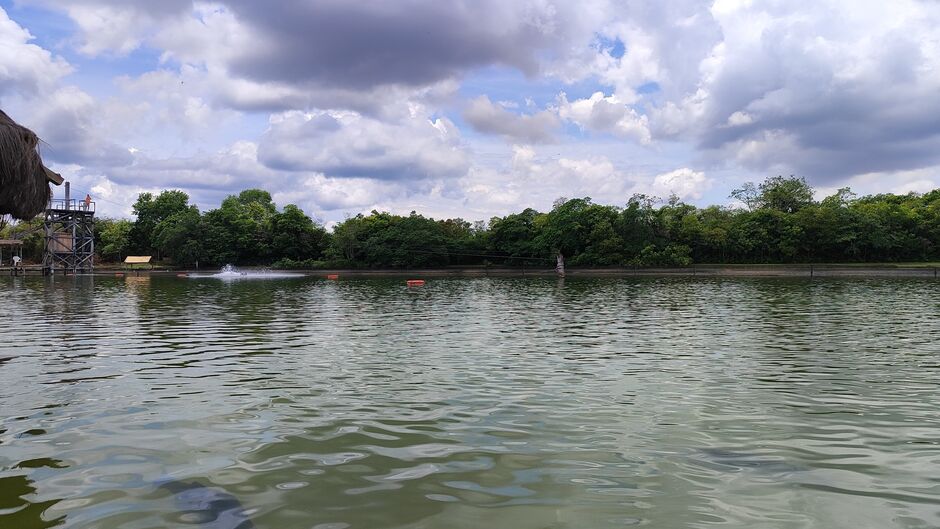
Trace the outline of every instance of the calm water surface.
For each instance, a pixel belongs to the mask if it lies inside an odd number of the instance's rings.
[[[109,529],[203,527],[222,529],[467,528],[919,528],[940,526],[940,284],[931,280],[861,279],[502,279],[432,280],[423,288],[406,288],[402,279],[330,281],[313,278],[234,280],[170,278],[3,278],[0,285],[0,529],[63,527]]]

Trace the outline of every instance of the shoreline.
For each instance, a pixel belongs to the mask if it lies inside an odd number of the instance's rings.
[[[940,279],[940,265],[926,263],[922,265],[913,264],[901,265],[833,264],[829,265],[699,265],[686,267],[638,268],[611,267],[607,268],[571,268],[566,271],[566,277],[583,278],[672,277],[821,277],[902,277]],[[354,269],[292,270],[270,270],[276,273],[285,273],[324,278],[328,275],[337,275],[341,278],[468,278],[491,277],[557,277],[555,270],[550,268],[529,269],[494,267],[456,267],[431,269]],[[186,274],[205,275],[214,273],[218,269],[171,269],[136,270],[113,267],[99,267],[94,272],[78,275],[101,276],[155,276],[168,277]],[[27,268],[25,273],[21,270],[19,275],[40,275],[42,270]],[[13,276],[12,271],[7,268],[1,268],[0,275]],[[242,267],[246,271],[269,270],[263,267]]]

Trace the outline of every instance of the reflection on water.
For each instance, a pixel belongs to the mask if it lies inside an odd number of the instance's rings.
[[[401,280],[328,281],[306,277],[231,282],[132,276],[124,278],[2,278],[0,365],[0,527],[149,528],[153,527],[278,528],[425,528],[738,527],[935,527],[940,525],[940,398],[936,344],[940,336],[940,296],[930,280],[652,279],[484,279],[431,281],[422,289],[408,289]]]
[[[60,525],[64,522],[64,515],[54,518],[44,516],[44,512],[49,508],[61,500],[53,499],[40,500],[36,495],[36,489],[33,482],[25,476],[16,474],[0,477],[0,522],[3,522],[3,527],[15,528],[20,527],[39,528],[54,527]],[[15,468],[24,468],[22,464],[18,464]]]
[[[254,525],[249,518],[253,511],[247,509],[233,496],[214,487],[195,482],[170,481],[159,485],[158,490],[171,493],[174,497],[174,505],[178,513],[170,516],[166,521],[234,529],[255,529]]]

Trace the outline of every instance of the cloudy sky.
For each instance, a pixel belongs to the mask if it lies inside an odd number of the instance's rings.
[[[371,209],[480,220],[530,207],[547,210],[556,198],[589,196],[602,203],[623,204],[633,193],[680,197],[695,204],[728,203],[729,192],[740,183],[778,174],[805,176],[822,194],[849,185],[858,193],[924,191],[940,186],[940,6],[938,0],[822,0],[814,3],[785,0],[579,0],[310,0],[193,2],[189,0],[0,0],[0,107],[45,139],[44,158],[71,180],[78,194],[91,193],[104,215],[127,216],[139,191],[183,188],[203,210],[216,207],[223,197],[252,186],[270,190],[279,204],[295,203],[325,224]]]

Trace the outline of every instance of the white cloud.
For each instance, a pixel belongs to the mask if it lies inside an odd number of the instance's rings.
[[[150,71],[133,78],[127,77],[118,78],[115,83],[121,90],[120,95],[107,101],[111,130],[120,131],[123,138],[133,138],[143,143],[155,137],[165,142],[168,131],[173,131],[173,138],[185,144],[204,143],[229,127],[238,126],[240,113],[225,107],[213,104],[214,93],[203,72],[185,68],[180,72],[164,69]]]
[[[44,94],[51,90],[61,78],[72,72],[72,68],[63,58],[53,56],[50,52],[30,42],[34,38],[28,31],[10,19],[6,11],[0,6],[0,97],[11,94],[17,94],[27,98],[39,94]]]
[[[192,0],[122,0],[118,1],[98,0],[34,0],[35,2],[65,11],[76,25],[79,31],[74,40],[74,46],[79,52],[89,56],[94,56],[105,53],[119,56],[128,54],[139,47],[152,36],[157,27],[178,22],[193,5]]]
[[[108,119],[108,113],[103,111],[101,105],[92,96],[75,86],[65,86],[43,97],[31,99],[26,105],[30,118],[30,125],[44,141],[43,158],[54,162],[99,167],[111,167],[125,165],[131,162],[133,157],[128,150],[110,139],[111,135],[103,123]]]
[[[940,111],[940,77],[934,74],[940,67],[940,41],[933,35],[940,20],[940,3],[904,1],[890,3],[828,1],[810,5],[756,2],[717,2],[710,13],[722,30],[723,38],[699,64],[699,81],[680,99],[666,103],[658,117],[667,119],[669,125],[653,129],[684,134],[721,157],[731,157],[750,169],[801,173],[818,182],[837,181],[853,174],[930,166],[939,161],[940,123],[931,117]]]
[[[886,172],[878,172],[854,176],[835,185],[827,186],[817,186],[815,196],[818,200],[835,193],[839,188],[850,187],[855,194],[862,195],[885,193],[905,194],[910,192],[923,193],[940,188],[940,165],[913,170]]]
[[[93,7],[80,5],[76,5],[68,8],[69,17],[81,28],[85,38],[78,48],[81,53],[88,55],[96,55],[108,50],[119,55],[126,55],[138,47],[141,43],[141,37],[132,28],[139,27],[140,20],[145,14],[137,11],[106,6],[97,6]]]
[[[350,111],[289,112],[272,116],[270,128],[262,137],[259,149],[259,160],[270,168],[289,171],[312,171],[335,177],[355,177],[382,180],[415,180],[458,177],[465,174],[469,166],[469,159],[461,144],[458,129],[446,118],[430,119],[421,107],[413,107],[412,114],[397,122],[385,122]]]
[[[737,126],[748,125],[754,122],[754,118],[746,112],[741,111],[737,111],[730,115],[727,122],[729,126]]]
[[[688,168],[681,168],[670,172],[657,175],[653,180],[652,189],[654,195],[664,198],[674,195],[683,200],[699,200],[712,183],[710,179],[706,178],[705,174]]]
[[[388,92],[420,91],[453,81],[469,69],[502,64],[536,76],[545,58],[567,53],[567,48],[592,36],[592,11],[541,0],[514,1],[484,0],[456,9],[432,0],[420,0],[395,6],[327,0],[279,2],[276,7],[245,0],[220,0],[212,3],[175,0],[161,2],[97,0],[39,0],[64,10],[79,26],[79,49],[91,55],[103,53],[125,54],[145,44],[162,51],[162,58],[205,69],[213,78],[226,79],[217,88],[235,87],[225,100],[242,108],[299,109],[298,102],[311,100],[322,108],[350,108],[363,111],[362,100]],[[323,104],[330,99],[344,101],[333,105]]]
[[[384,206],[480,218],[530,206],[545,208],[558,196],[591,196],[600,202],[621,203],[634,191],[708,201],[728,195],[720,175],[797,174],[824,188],[858,184],[863,191],[923,190],[937,182],[935,169],[940,163],[940,38],[940,3],[827,0],[809,4],[771,1],[595,0],[574,4],[537,0],[483,1],[460,11],[430,0],[394,4],[287,0],[273,4],[234,0],[211,2],[180,0],[25,0],[61,10],[76,22],[77,34],[41,36],[87,56],[77,61],[78,76],[64,59],[37,45],[29,32],[0,10],[0,94],[5,109],[45,137],[49,159],[115,196],[148,187],[186,186],[203,205],[250,185],[268,187],[281,202],[293,201],[326,215]],[[156,56],[160,59],[149,71],[98,76],[96,72],[127,67],[127,61]],[[465,123],[502,139],[462,134],[448,118],[464,112]],[[586,134],[566,136],[576,126]]]
[[[463,181],[461,191],[470,202],[489,204],[499,211],[506,212],[532,207],[548,210],[558,197],[578,197],[589,196],[602,203],[622,204],[629,197],[635,184],[635,178],[624,173],[605,157],[577,158],[565,156],[558,157],[541,155],[533,146],[517,145],[513,147],[509,166],[501,170],[475,170]]]
[[[566,95],[563,91],[558,97],[558,113],[561,118],[575,123],[584,130],[599,133],[610,133],[623,138],[628,138],[645,145],[651,143],[651,137],[647,116],[638,113],[615,95],[606,96],[601,92],[596,92],[588,98],[569,102]]]
[[[473,99],[464,111],[463,118],[477,130],[481,132],[501,135],[511,140],[526,142],[548,142],[553,140],[555,131],[561,125],[558,119],[551,111],[543,111],[529,115],[521,114],[516,114],[507,110],[504,106],[493,104],[486,95]]]

